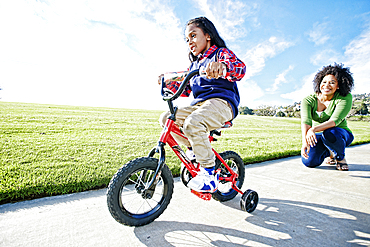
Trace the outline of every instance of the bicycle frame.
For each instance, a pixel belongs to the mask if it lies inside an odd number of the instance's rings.
[[[154,177],[159,177],[158,175],[165,162],[165,152],[164,147],[167,143],[185,166],[193,178],[196,175],[200,168],[195,167],[193,163],[189,159],[176,141],[171,134],[172,133],[176,134],[183,138],[187,140],[187,137],[183,134],[179,128],[175,123],[175,114],[177,109],[175,107],[174,113],[169,116],[166,122],[158,142],[158,146],[152,149],[148,156],[153,157],[156,152],[159,152],[160,156],[157,169]],[[238,177],[238,174],[234,172],[218,153],[212,148],[212,150],[216,156],[230,173],[232,175],[229,177],[220,177],[219,181],[231,182],[232,188],[239,193],[244,194],[236,185],[236,181]],[[210,134],[209,138],[212,143],[216,139]],[[153,180],[148,187],[149,188],[155,185]]]

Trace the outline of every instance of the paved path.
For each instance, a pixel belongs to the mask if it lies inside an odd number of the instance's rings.
[[[258,192],[260,199],[257,209],[251,214],[241,211],[239,204],[240,196],[223,204],[213,200],[208,202],[195,197],[184,187],[179,179],[175,178],[175,188],[171,203],[161,216],[151,224],[141,227],[129,227],[119,224],[110,216],[106,204],[105,189],[67,195],[39,199],[0,206],[0,246],[157,246],[353,246],[370,246],[370,144],[366,144],[347,148],[347,159],[350,164],[350,172],[336,171],[334,166],[323,166],[314,169],[304,168],[298,156],[246,166],[246,180],[243,187],[243,191],[250,188]]]

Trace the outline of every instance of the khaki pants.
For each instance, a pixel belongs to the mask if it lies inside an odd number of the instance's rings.
[[[225,122],[232,120],[233,116],[232,110],[227,101],[217,98],[212,98],[193,106],[183,107],[179,108],[176,115],[176,124],[181,127],[182,127],[185,135],[189,141],[175,134],[172,134],[178,143],[192,148],[198,162],[205,168],[215,166],[215,157],[209,139],[209,132],[223,126]],[[164,112],[160,117],[159,121],[162,128],[171,112]]]

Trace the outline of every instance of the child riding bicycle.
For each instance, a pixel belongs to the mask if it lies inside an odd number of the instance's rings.
[[[176,115],[176,124],[181,127],[185,135],[189,141],[174,134],[174,138],[181,144],[186,145],[194,154],[196,158],[196,162],[200,164],[199,171],[195,177],[190,180],[187,186],[195,191],[212,193],[216,191],[218,187],[218,175],[215,171],[215,155],[212,150],[209,138],[209,132],[222,127],[224,123],[232,120],[237,116],[240,99],[238,88],[236,82],[242,79],[245,73],[245,64],[235,56],[233,52],[226,47],[225,43],[218,33],[212,22],[204,17],[198,17],[187,22],[185,34],[186,40],[190,51],[189,56],[191,63],[189,71],[205,67],[206,77],[198,75],[193,77],[182,95],[183,96],[189,96],[192,90],[194,98],[190,106],[178,108]],[[171,112],[164,112],[160,117],[159,122],[163,126]],[[167,88],[176,90],[179,84],[179,81],[172,81]]]

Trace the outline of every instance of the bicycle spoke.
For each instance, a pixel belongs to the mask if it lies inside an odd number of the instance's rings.
[[[149,184],[150,184],[151,181],[153,176],[152,177],[153,171],[147,171],[150,173],[146,175],[146,182],[143,181],[143,185],[145,186],[145,189],[147,189]]]
[[[140,210],[143,206],[144,205],[146,200],[144,200],[141,204],[140,206],[137,210],[136,214],[139,214]],[[145,212],[144,209],[143,212]]]
[[[122,196],[126,197],[137,194],[138,193],[134,190],[130,190],[126,188],[123,188],[124,191],[125,189],[125,191]]]
[[[153,208],[150,204],[148,200],[145,200],[145,201],[146,202],[152,211]]]
[[[127,180],[129,181],[136,185],[137,185],[141,184],[137,182],[130,178]]]
[[[137,184],[140,185],[145,185],[145,177],[143,181],[143,173],[146,171],[141,171],[139,172],[140,174],[139,176],[138,173],[135,173],[135,176],[137,176],[137,182],[138,180]]]

